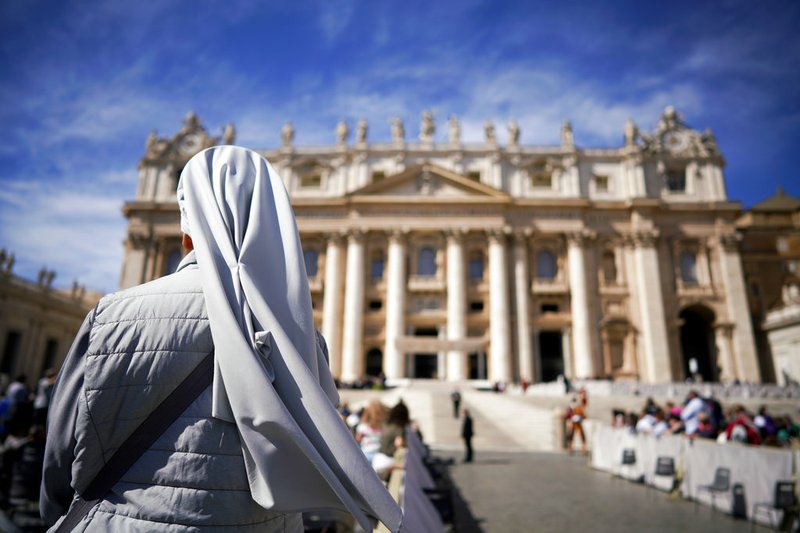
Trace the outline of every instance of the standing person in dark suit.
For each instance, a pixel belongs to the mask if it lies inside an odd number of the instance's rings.
[[[470,463],[473,459],[473,451],[471,441],[474,433],[473,430],[473,423],[468,409],[463,409],[463,418],[461,431],[461,435],[465,442],[466,454],[464,460],[465,463]]]

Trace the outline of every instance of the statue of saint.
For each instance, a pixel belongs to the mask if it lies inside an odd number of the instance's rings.
[[[281,130],[281,135],[283,146],[286,147],[290,147],[294,138],[295,131],[293,126],[290,121],[286,121],[283,126]]]
[[[497,145],[496,139],[496,135],[495,128],[493,122],[489,119],[487,119],[484,124],[484,128],[486,140],[487,144],[493,145]]]
[[[363,118],[358,120],[356,128],[356,143],[361,144],[367,143],[366,142],[368,130],[368,125],[366,119]]]
[[[571,124],[569,120],[565,120],[562,125],[561,130],[561,140],[562,146],[569,148],[574,148],[574,138],[572,129]]]
[[[633,120],[629,118],[626,122],[624,130],[625,146],[635,146],[639,134],[638,129],[636,125]]]
[[[349,128],[345,120],[340,120],[337,124],[335,130],[336,139],[337,145],[345,145],[349,135]]]
[[[514,147],[518,146],[520,136],[521,132],[518,124],[515,119],[512,119],[508,122],[507,127],[509,135],[509,145]]]
[[[460,144],[461,138],[461,131],[460,124],[459,120],[456,115],[451,115],[449,122],[449,136],[448,134],[450,144],[456,145]]]
[[[433,138],[435,133],[435,124],[433,115],[431,111],[426,110],[421,113],[420,139],[422,142],[429,143],[433,142]]]
[[[392,117],[390,121],[391,125],[391,131],[392,139],[393,143],[397,144],[401,144],[404,142],[405,132],[403,120],[399,117]]]
[[[232,122],[228,122],[224,129],[222,138],[223,144],[228,145],[233,145],[235,141],[236,132],[234,126]]]

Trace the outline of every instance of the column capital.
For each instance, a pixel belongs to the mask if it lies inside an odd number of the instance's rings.
[[[410,234],[410,229],[407,227],[401,227],[397,228],[392,228],[386,231],[390,243],[397,243],[404,244],[408,238]]]
[[[341,244],[344,239],[347,233],[343,231],[333,231],[325,234],[324,236],[329,243],[336,244]]]
[[[736,252],[739,250],[739,246],[742,239],[742,235],[738,233],[731,233],[727,234],[721,234],[717,236],[717,240],[724,251],[729,252]]]
[[[508,226],[502,226],[504,227],[492,228],[487,228],[486,231],[487,236],[490,242],[505,243],[506,239],[511,233],[511,228]]]
[[[534,233],[533,228],[529,227],[524,228],[513,228],[513,238],[516,244],[527,244],[527,242]]]
[[[346,235],[349,242],[359,242],[363,240],[367,232],[364,228],[350,228],[346,230]]]
[[[568,245],[573,246],[582,246],[588,242],[595,239],[597,235],[595,231],[585,228],[580,230],[575,231],[565,232],[565,236],[567,240]]]
[[[464,228],[448,228],[443,231],[444,235],[448,242],[456,242],[461,243],[468,232],[468,230]]]
[[[720,334],[728,338],[732,337],[735,326],[735,324],[726,322],[727,323],[718,323],[714,325],[714,329]]]
[[[624,241],[626,246],[633,246],[642,248],[647,247],[654,247],[661,233],[656,229],[648,229],[646,230],[634,230],[624,235]]]

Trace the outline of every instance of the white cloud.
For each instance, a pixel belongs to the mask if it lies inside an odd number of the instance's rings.
[[[327,43],[332,44],[346,28],[350,21],[353,15],[355,6],[355,0],[324,0],[318,4],[318,24]]]
[[[56,271],[57,275],[55,283],[56,287],[67,287],[76,279],[90,288],[107,292],[116,288],[122,256],[122,241],[125,231],[125,222],[121,214],[122,198],[112,188],[105,194],[97,192],[97,182],[59,183],[15,180],[3,182],[3,192],[0,196],[0,245],[16,254],[18,261],[13,272],[27,279],[34,279],[39,268],[45,266]],[[102,183],[113,183],[132,174],[128,171],[110,171],[100,178]]]

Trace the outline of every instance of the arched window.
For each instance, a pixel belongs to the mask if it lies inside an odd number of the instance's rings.
[[[541,250],[536,255],[536,275],[538,279],[551,280],[555,279],[557,275],[558,269],[555,256],[550,250]]]
[[[602,260],[603,275],[604,281],[608,284],[614,284],[617,280],[616,256],[612,250],[607,250],[603,253]]]
[[[371,259],[370,270],[370,275],[372,280],[378,280],[383,279],[384,275],[385,262],[383,253],[384,252],[380,251],[373,254]]]
[[[681,277],[683,282],[689,284],[697,284],[698,282],[697,261],[695,253],[688,251],[683,251],[680,256],[680,263]]]
[[[469,280],[477,282],[483,279],[484,275],[484,267],[483,254],[479,252],[474,252],[469,256],[468,269]]]
[[[432,247],[426,246],[419,250],[417,269],[417,275],[422,276],[435,276],[437,268],[436,267],[436,252]]]
[[[310,278],[316,277],[318,270],[318,266],[319,252],[314,249],[308,249],[304,251],[304,259],[306,270],[307,276]]]

